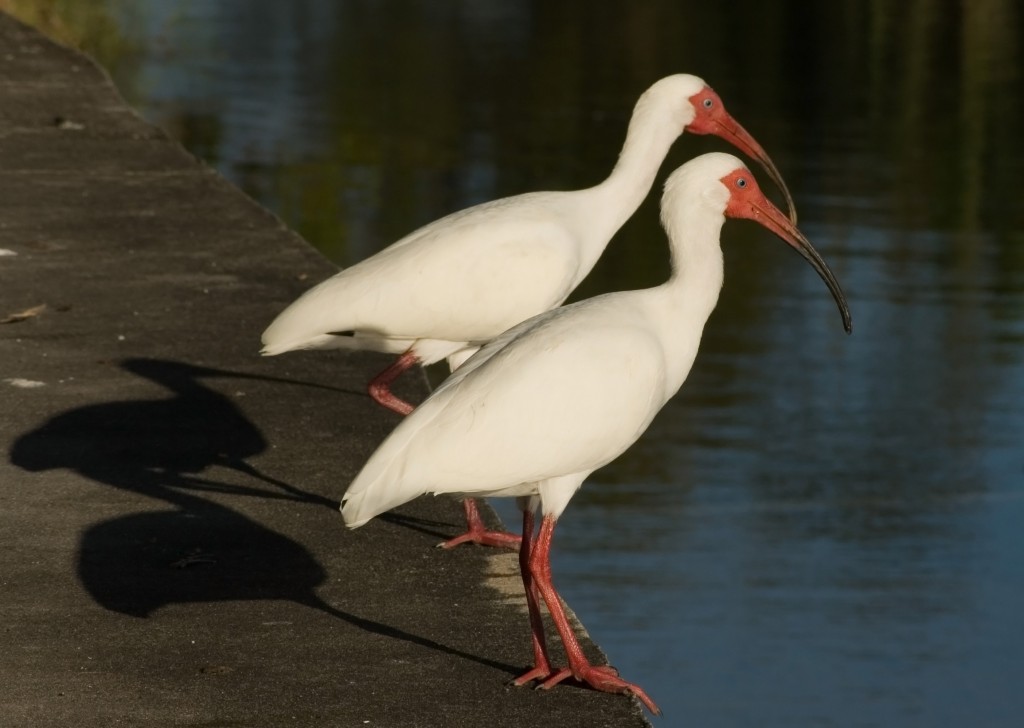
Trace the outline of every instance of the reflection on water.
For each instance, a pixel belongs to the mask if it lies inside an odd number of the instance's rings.
[[[477,201],[532,189],[581,187],[600,181],[613,165],[636,94],[661,75],[684,70],[704,75],[776,160],[797,199],[802,228],[829,261],[849,293],[855,334],[845,338],[826,290],[811,270],[756,226],[736,221],[725,226],[726,286],[690,380],[636,448],[591,479],[569,508],[556,543],[555,568],[567,599],[625,675],[645,686],[676,726],[1017,726],[1024,675],[1024,537],[1024,260],[1022,12],[1015,0],[726,4],[653,0],[625,3],[485,3],[190,0],[126,4],[110,0],[92,6],[117,22],[121,37],[83,40],[108,64],[131,101],[343,265],[356,261],[426,221]],[[615,241],[578,295],[657,283],[665,274],[666,254],[653,195]],[[724,147],[713,139],[683,137],[662,174],[696,153]]]

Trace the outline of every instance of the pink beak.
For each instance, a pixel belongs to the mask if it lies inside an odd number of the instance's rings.
[[[852,330],[852,321],[846,298],[837,279],[824,260],[807,239],[785,215],[767,199],[759,189],[750,189],[741,195],[733,195],[724,213],[730,217],[750,219],[757,222],[768,229],[796,250],[803,258],[807,260],[827,285],[836,302],[843,320],[844,329],[849,334]],[[729,186],[728,180],[735,176],[742,176],[744,170],[739,170],[722,180]]]
[[[714,95],[716,103],[712,110],[705,114],[698,114],[686,129],[692,133],[715,135],[730,143],[749,157],[758,161],[781,191],[784,197],[789,214],[789,220],[795,226],[797,222],[797,216],[793,199],[778,170],[768,155],[758,142],[727,112],[719,99]]]

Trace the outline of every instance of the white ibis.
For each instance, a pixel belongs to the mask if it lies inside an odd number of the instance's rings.
[[[369,383],[369,393],[378,403],[404,415],[413,407],[390,392],[391,382],[416,363],[427,365],[447,358],[452,371],[488,341],[519,322],[562,304],[595,264],[611,238],[644,199],[672,143],[683,131],[720,136],[761,163],[779,186],[792,212],[792,200],[776,168],[761,146],[728,114],[717,94],[698,77],[680,74],[660,79],[641,96],[635,107],[620,156],[610,176],[598,186],[578,191],[529,193],[471,207],[426,225],[378,253],[318,284],[285,309],[262,334],[264,356],[300,349],[327,348],[367,349],[401,356]],[[472,500],[465,501],[468,532],[441,545],[450,547],[467,541],[491,545],[516,545],[517,536],[486,531]]]
[[[795,248],[825,280],[839,307],[847,333],[851,328],[849,310],[838,282],[822,258],[789,220],[765,198],[748,169],[731,154],[704,154],[675,171],[666,182],[661,214],[672,252],[672,277],[656,288],[607,294],[543,313],[513,327],[482,348],[400,424],[371,457],[343,497],[342,514],[349,527],[359,527],[377,515],[425,493],[516,497],[524,513],[520,563],[529,606],[535,666],[516,680],[517,685],[536,680],[547,689],[570,676],[601,691],[635,694],[654,714],[658,708],[642,689],[620,678],[612,667],[591,665],[582,652],[551,581],[549,552],[556,520],[589,473],[613,460],[641,436],[655,415],[684,382],[696,355],[704,326],[717,301],[723,281],[723,257],[718,236],[726,216],[756,220]],[[565,670],[551,667],[537,603],[543,598],[564,643],[569,665]],[[534,512],[539,507],[542,518],[538,534],[533,538]]]

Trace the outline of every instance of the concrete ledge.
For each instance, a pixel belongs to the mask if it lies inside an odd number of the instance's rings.
[[[636,701],[564,685],[548,693],[505,687],[531,661],[526,618],[519,604],[514,556],[474,547],[443,553],[432,545],[458,531],[462,512],[452,499],[422,499],[353,533],[345,530],[335,504],[364,459],[398,420],[364,396],[365,381],[387,361],[373,355],[307,354],[259,359],[259,333],[276,312],[309,285],[333,272],[330,264],[272,216],[131,111],[93,62],[0,14],[0,252],[0,322],[0,378],[0,436],[6,456],[0,466],[0,722],[5,728],[57,726],[526,726],[647,726]],[[423,378],[407,377],[398,393],[415,401],[427,392]]]

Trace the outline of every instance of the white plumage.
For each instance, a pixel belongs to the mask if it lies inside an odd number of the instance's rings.
[[[495,496],[547,493],[545,480],[577,474],[579,483],[589,473],[614,458],[639,437],[665,399],[667,387],[661,365],[665,353],[656,337],[633,326],[633,319],[644,314],[643,296],[624,294],[610,300],[604,296],[539,315],[488,344],[456,372],[387,439],[346,493],[345,517],[352,527],[426,492]],[[581,363],[601,359],[601,371],[616,372],[619,380],[611,390],[591,368],[581,369]]]
[[[592,268],[610,239],[644,199],[671,144],[685,129],[722,136],[766,165],[789,199],[778,173],[760,146],[728,115],[717,96],[700,78],[680,73],[657,81],[637,101],[618,162],[608,179],[594,187],[579,191],[529,193],[471,207],[428,224],[366,260],[344,270],[305,293],[279,315],[263,333],[264,355],[309,348],[360,348],[395,353],[411,350],[422,364],[430,364],[459,351],[474,350],[514,324],[561,304]]]
[[[618,162],[607,179],[595,187],[577,191],[529,193],[471,207],[424,226],[375,255],[339,273],[308,291],[282,312],[263,333],[263,355],[276,355],[290,350],[326,348],[365,349],[401,355],[397,361],[369,382],[369,393],[379,404],[405,415],[413,406],[391,393],[390,384],[414,363],[430,364],[445,358],[453,371],[481,346],[520,321],[561,305],[593,267],[611,238],[644,199],[670,146],[683,131],[720,136],[760,162],[780,187],[792,213],[792,200],[776,168],[759,144],[727,113],[719,97],[700,78],[680,73],[657,81],[637,101]],[[473,502],[466,500],[467,532],[443,544],[449,547],[468,541],[492,545],[508,545],[516,539],[486,531]]]
[[[525,514],[521,558],[534,635],[535,667],[516,682],[539,679],[548,688],[570,675],[600,690],[634,693],[656,713],[658,709],[640,688],[624,681],[608,668],[591,665],[583,655],[550,581],[549,547],[555,522],[589,473],[614,459],[640,437],[658,411],[682,385],[696,357],[704,325],[717,302],[724,275],[719,233],[726,216],[754,219],[775,232],[806,258],[829,285],[849,332],[850,316],[840,286],[825,263],[793,225],[765,198],[747,169],[734,156],[710,153],[685,164],[669,177],[662,201],[662,218],[672,249],[673,273],[665,284],[649,289],[608,294],[543,313],[513,327],[482,348],[400,424],[371,457],[343,497],[342,514],[349,527],[359,527],[377,515],[425,493],[518,497]],[[537,605],[543,597],[564,642],[571,667],[560,671],[551,670]],[[532,540],[533,512],[538,505],[544,518],[536,540]]]
[[[344,518],[352,527],[423,493],[438,492],[493,496],[534,494],[540,496],[542,513],[556,517],[587,474],[615,458],[637,439],[663,405],[679,389],[695,357],[703,326],[715,304],[722,282],[722,258],[718,235],[729,194],[720,179],[742,164],[729,154],[705,155],[678,170],[668,179],[663,204],[664,223],[671,237],[676,268],[670,281],[656,288],[608,294],[543,313],[508,330],[477,352],[400,425],[365,465],[345,495]]]

